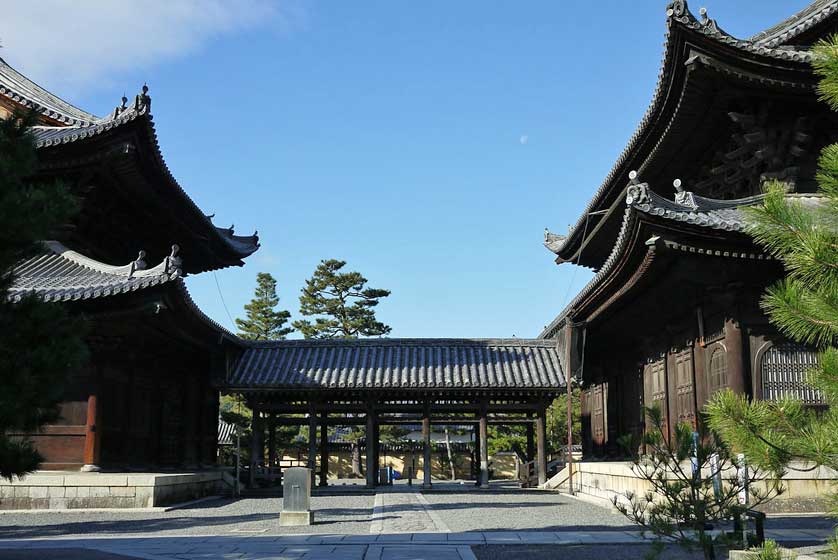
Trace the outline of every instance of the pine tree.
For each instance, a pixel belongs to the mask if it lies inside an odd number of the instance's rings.
[[[376,319],[374,307],[378,305],[380,299],[391,295],[389,290],[366,288],[367,279],[358,272],[340,272],[347,262],[331,259],[321,261],[311,278],[307,281],[300,298],[301,312],[304,316],[316,316],[314,323],[307,320],[294,321],[293,325],[307,338],[355,338],[361,336],[379,336],[390,333],[391,328]]]
[[[257,276],[257,286],[255,290],[254,297],[245,307],[247,319],[236,318],[236,323],[243,338],[251,340],[282,340],[295,329],[284,326],[290,318],[290,312],[286,310],[276,310],[279,300],[276,290],[276,280],[268,273],[260,272]]]
[[[27,129],[36,123],[34,114],[16,114],[0,123],[0,477],[10,479],[36,470],[42,459],[29,440],[6,436],[12,432],[33,432],[46,423],[58,419],[58,408],[68,373],[78,368],[85,358],[86,348],[82,338],[84,329],[80,321],[70,317],[63,306],[28,297],[17,303],[10,303],[8,294],[14,278],[14,266],[40,250],[40,241],[48,239],[55,228],[67,223],[77,209],[76,201],[60,183],[34,184],[30,179],[36,168],[36,155],[33,140]]]
[[[796,399],[749,402],[745,397],[726,391],[717,394],[708,405],[710,425],[753,463],[767,467],[780,476],[794,458],[838,469],[838,312],[838,143],[826,147],[821,154],[817,179],[823,198],[821,204],[812,207],[788,199],[781,183],[768,184],[764,205],[749,211],[749,230],[756,240],[785,265],[786,277],[768,289],[761,302],[772,323],[788,338],[820,349],[819,365],[809,373],[809,381],[819,389],[830,408],[818,416]],[[820,76],[819,95],[834,110],[838,110],[838,37],[815,45],[814,71]]]
[[[612,502],[617,510],[646,531],[653,533],[661,543],[663,539],[683,545],[686,549],[698,548],[702,550],[705,560],[714,560],[716,546],[733,544],[735,536],[721,532],[714,534],[708,531],[708,525],[740,516],[744,508],[738,501],[739,492],[747,487],[751,506],[756,507],[783,492],[783,488],[777,481],[754,484],[764,476],[758,469],[750,469],[748,475],[738,476],[729,446],[720,441],[699,422],[697,433],[689,423],[679,423],[671,433],[667,427],[661,408],[657,405],[644,408],[649,427],[639,441],[642,452],[635,457],[632,466],[633,473],[645,482],[649,490],[643,495],[627,490],[622,496],[614,495]],[[619,440],[629,454],[634,455],[638,446],[637,438],[627,434]]]

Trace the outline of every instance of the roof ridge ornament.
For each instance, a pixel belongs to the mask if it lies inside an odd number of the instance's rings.
[[[637,170],[632,170],[629,174],[629,185],[626,192],[626,204],[630,206],[636,204],[641,204],[649,201],[648,184],[639,182]]]
[[[677,178],[672,182],[676,192],[675,197],[675,203],[688,207],[695,211],[698,207],[698,203],[695,199],[694,193],[684,190],[682,186],[682,181]]]
[[[170,255],[166,257],[165,262],[165,272],[168,274],[174,274],[181,275],[181,270],[180,270],[182,262],[181,258],[177,256],[179,252],[180,248],[176,243],[171,246],[171,251]]]
[[[685,15],[688,11],[687,0],[674,0],[667,5],[666,15],[670,18],[677,17],[681,17]]]
[[[140,249],[137,259],[133,261],[129,264],[129,268],[128,277],[132,278],[135,272],[145,270],[147,266],[145,259],[146,251]]]
[[[149,88],[145,82],[141,89],[141,93],[137,94],[135,98],[134,109],[139,112],[140,111],[150,112],[151,98],[148,94]]]
[[[701,18],[701,24],[706,27],[718,32],[720,31],[717,24],[715,20],[710,18],[706,7],[700,7],[699,14]]]
[[[128,99],[124,93],[121,99],[121,104],[115,108],[111,118],[113,120],[115,119],[122,113],[127,109],[127,103]]]

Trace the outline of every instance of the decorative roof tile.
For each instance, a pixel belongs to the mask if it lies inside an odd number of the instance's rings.
[[[136,261],[124,266],[111,266],[89,258],[54,241],[44,242],[44,251],[20,264],[14,271],[13,283],[9,293],[9,301],[16,302],[28,295],[34,295],[45,301],[74,301],[105,297],[145,289],[178,279],[182,275],[176,245],[171,255],[151,269],[146,269],[142,251]]]
[[[550,389],[563,387],[565,382],[554,342],[549,340],[512,339],[373,339],[281,341],[249,345],[234,365],[226,383],[230,388],[323,389],[357,389],[366,390],[380,388],[423,389]]]

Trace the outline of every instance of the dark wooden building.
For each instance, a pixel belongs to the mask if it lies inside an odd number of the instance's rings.
[[[68,384],[60,422],[31,436],[46,460],[46,469],[124,469],[191,468],[215,464],[218,410],[217,380],[222,378],[228,356],[238,351],[238,339],[200,312],[187,294],[183,276],[239,265],[259,247],[257,236],[237,236],[231,228],[217,228],[176,182],[165,163],[156,137],[147,86],[133,100],[124,99],[108,116],[98,117],[77,108],[39,87],[0,59],[0,118],[8,117],[17,109],[36,109],[40,119],[34,130],[39,166],[37,181],[59,179],[81,200],[81,210],[73,222],[56,233],[55,239],[44,242],[42,253],[17,267],[11,296],[14,301],[28,294],[68,306],[73,313],[84,315],[89,327],[87,339],[91,357],[84,371],[75,372]]]
[[[802,383],[805,371],[815,358],[814,352],[783,339],[758,307],[764,288],[782,276],[782,268],[745,234],[742,208],[759,203],[764,182],[770,178],[786,182],[790,196],[804,204],[817,204],[815,173],[820,148],[836,140],[838,117],[817,99],[809,49],[813,42],[838,30],[838,2],[819,0],[788,20],[749,39],[732,38],[703,10],[697,19],[680,0],[667,6],[667,31],[663,63],[653,99],[633,138],[566,237],[546,233],[545,245],[557,256],[556,263],[572,263],[595,270],[595,276],[540,336],[572,341],[578,356],[573,369],[583,383],[583,445],[587,456],[618,456],[617,437],[644,430],[642,406],[660,402],[670,426],[678,422],[696,423],[699,410],[713,393],[724,386],[758,399],[793,394],[816,406],[820,397]]]

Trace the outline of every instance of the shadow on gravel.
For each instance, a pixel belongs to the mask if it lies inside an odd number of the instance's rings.
[[[635,560],[643,558],[651,548],[648,544],[620,545],[552,545],[480,545],[471,547],[478,560],[543,560],[550,559],[573,560]],[[703,554],[699,551],[689,552],[678,546],[667,546],[659,558],[663,560],[703,560]]]
[[[4,518],[0,515],[0,538],[23,538],[74,535],[82,537],[88,535],[117,535],[126,534],[139,535],[167,531],[181,531],[188,533],[190,529],[232,526],[257,522],[278,522],[278,512],[259,513],[235,515],[176,515],[183,512],[176,511],[168,514],[144,514],[148,517],[133,516],[126,519],[114,519],[105,521],[84,519],[68,523],[74,514],[45,514],[55,516],[55,523],[42,523],[30,525],[10,525],[4,522]],[[359,523],[369,523],[371,508],[323,508],[315,510],[315,525],[321,525]],[[196,507],[191,509],[205,509]]]
[[[0,560],[135,560],[135,558],[121,555],[88,549],[78,548],[70,548],[68,549],[15,550],[0,550]]]

